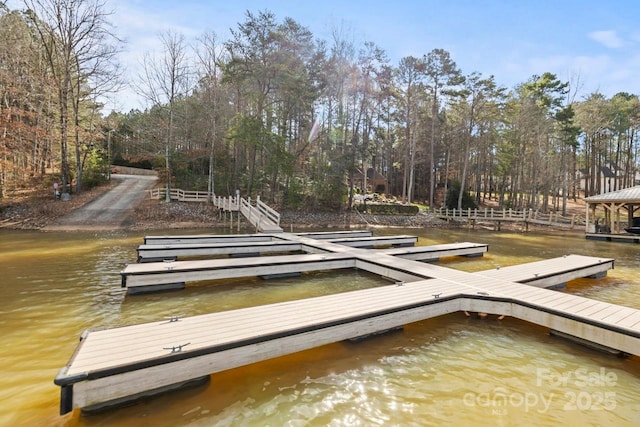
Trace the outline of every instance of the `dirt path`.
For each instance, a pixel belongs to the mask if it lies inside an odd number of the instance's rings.
[[[119,181],[118,185],[89,203],[77,209],[70,214],[58,219],[42,229],[48,231],[111,230],[126,228],[131,222],[134,209],[148,195],[147,191],[156,183],[157,178],[152,176],[124,175],[114,174],[111,179]]]

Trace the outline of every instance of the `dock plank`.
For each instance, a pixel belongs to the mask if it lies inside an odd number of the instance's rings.
[[[184,243],[167,245],[149,244],[137,246],[138,260],[143,262],[147,259],[174,259],[186,257],[221,255],[264,254],[290,252],[300,251],[303,249],[301,244],[296,242],[278,241],[262,241],[258,242],[235,242],[213,243]]]
[[[593,317],[597,313],[607,308],[608,304],[603,303],[600,301],[594,300],[590,300],[591,304],[581,308],[575,311],[576,315],[579,315],[585,317]]]
[[[241,234],[219,235],[176,235],[154,236],[144,236],[144,244],[152,244],[161,245],[172,244],[191,243],[195,244],[204,243],[214,243],[237,242],[245,241],[246,242],[273,241],[274,237],[269,234],[255,233],[257,234]]]
[[[521,283],[525,283],[536,286],[547,287],[555,286],[577,278],[598,274],[613,267],[613,259],[589,257],[578,255],[567,255],[562,257],[528,263],[515,266],[510,266],[484,272],[497,279]],[[590,267],[592,271],[584,272]]]
[[[638,311],[632,308],[622,307],[618,306],[619,310],[608,315],[601,320],[617,325],[620,322],[629,317]]]
[[[569,299],[557,300],[547,304],[548,307],[558,310],[564,311],[570,313],[577,314],[580,310],[592,305],[593,301],[589,299],[585,298],[580,299],[574,298],[567,298]],[[572,297],[576,296],[568,294]]]
[[[134,360],[166,356],[167,351],[162,348],[191,342],[186,351],[192,351],[211,346],[218,346],[254,337],[307,327],[320,323],[334,322],[345,318],[361,316],[383,309],[387,310],[434,299],[433,293],[450,294],[464,290],[462,285],[452,292],[450,284],[435,281],[409,283],[403,286],[393,285],[320,297],[292,301],[185,318],[176,322],[160,321],[141,325],[90,332],[82,344],[82,352],[77,354],[67,375],[79,374],[90,367],[94,370],[105,369],[128,363]],[[108,358],[101,357],[108,352]]]
[[[632,329],[640,325],[640,310],[639,310],[624,319],[617,322],[617,325],[621,327],[626,328]]]
[[[621,308],[621,306],[605,303],[607,302],[602,302],[605,308],[594,313],[589,316],[589,318],[599,322],[610,323],[607,319],[611,314],[618,312]]]
[[[488,245],[468,242],[462,242],[460,243],[425,246],[404,247],[387,249],[379,249],[380,253],[407,259],[421,261],[425,260],[436,261],[440,258],[451,256],[481,256],[488,251]]]

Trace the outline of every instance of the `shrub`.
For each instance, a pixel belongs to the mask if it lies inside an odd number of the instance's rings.
[[[455,181],[448,190],[445,199],[445,206],[449,209],[458,209],[458,200],[461,189],[461,185],[459,181]],[[472,196],[468,192],[464,192],[462,200],[462,209],[467,209],[469,208],[474,209],[477,207],[475,201]]]
[[[368,203],[366,204],[360,204],[355,206],[355,208],[358,212],[365,213],[381,215],[401,215],[414,216],[419,213],[419,207],[414,205],[388,204]]]

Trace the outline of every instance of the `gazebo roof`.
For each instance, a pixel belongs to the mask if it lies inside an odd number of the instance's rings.
[[[612,203],[617,202],[640,203],[640,186],[635,186],[628,188],[624,189],[606,193],[598,195],[591,196],[584,199],[587,203]]]

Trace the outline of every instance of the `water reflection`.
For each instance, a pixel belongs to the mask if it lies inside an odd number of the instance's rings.
[[[209,385],[173,393],[127,407],[92,416],[80,416],[78,412],[62,417],[57,416],[59,392],[52,379],[72,354],[81,332],[87,328],[116,326],[156,320],[175,315],[185,316],[385,285],[386,281],[360,271],[307,274],[301,277],[264,282],[260,279],[217,281],[190,284],[182,291],[129,297],[120,286],[119,270],[136,259],[135,247],[142,242],[142,234],[53,234],[4,231],[0,233],[0,270],[5,275],[0,291],[0,328],[3,340],[0,383],[0,425],[202,426],[225,425],[456,425],[535,424],[640,425],[640,367],[637,358],[618,359],[578,347],[548,335],[544,329],[512,319],[475,319],[456,314],[405,326],[404,330],[356,343],[339,343],[212,375]],[[640,278],[637,273],[640,249],[634,245],[586,241],[580,236],[429,230],[394,230],[376,230],[376,234],[419,234],[422,245],[463,241],[489,243],[490,251],[482,258],[453,258],[442,260],[445,266],[471,272],[573,253],[616,258],[616,268],[603,280],[584,279],[571,282],[565,291],[640,309]],[[582,384],[576,377],[576,371],[595,374],[602,371],[615,376],[614,384]],[[563,383],[557,379],[574,375]],[[614,410],[603,406],[614,402]]]

